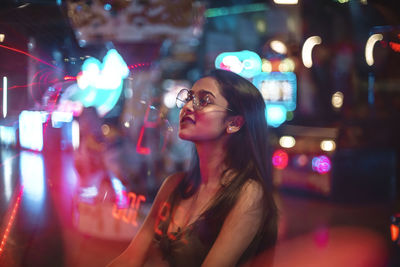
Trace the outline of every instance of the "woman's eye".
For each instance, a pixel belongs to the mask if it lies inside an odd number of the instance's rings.
[[[200,98],[199,103],[201,106],[205,106],[209,103],[209,99],[208,96],[204,96],[206,97]]]

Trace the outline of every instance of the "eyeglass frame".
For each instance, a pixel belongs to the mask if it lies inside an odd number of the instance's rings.
[[[198,99],[191,89],[183,88],[177,93],[176,100],[175,99],[176,105],[179,109],[183,108],[183,106],[192,100],[193,100],[193,106],[194,110],[201,110],[205,107],[210,104],[218,106],[223,108],[231,112],[235,112],[234,111],[228,108],[218,104],[209,102],[209,94],[211,94],[207,92],[206,97],[206,103],[203,107],[198,101],[195,100]],[[183,100],[177,97],[181,94],[182,91],[187,91],[188,97],[188,99],[187,100]],[[178,101],[182,102],[183,104],[181,107],[178,105]],[[200,99],[203,100],[205,99]]]

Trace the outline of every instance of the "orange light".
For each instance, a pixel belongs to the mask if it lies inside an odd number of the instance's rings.
[[[391,224],[390,230],[391,228],[391,233],[392,241],[394,242],[398,240],[399,236],[399,227],[393,224]]]

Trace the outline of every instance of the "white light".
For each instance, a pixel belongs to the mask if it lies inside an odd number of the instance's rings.
[[[323,140],[320,145],[321,149],[324,151],[329,151],[327,152],[334,151],[336,147],[336,146],[335,142],[332,140]]]
[[[332,106],[336,108],[341,108],[343,104],[344,96],[342,92],[338,91],[339,92],[335,92],[332,96],[331,103],[332,101]]]
[[[282,147],[286,148],[290,148],[294,147],[296,142],[294,137],[290,136],[283,136],[279,139],[279,143]]]
[[[51,113],[52,128],[60,128],[62,125],[62,123],[67,123],[72,122],[73,118],[73,114],[74,113],[70,112],[55,111]]]
[[[227,55],[229,56],[224,57],[222,61],[222,62],[225,66],[229,66],[229,68],[232,72],[239,73],[243,70],[243,66],[242,63],[238,57],[231,55]]]
[[[266,59],[263,59],[262,62],[262,71],[265,72],[271,72],[272,70],[272,65],[270,61]]]
[[[12,165],[14,157],[13,157],[9,151],[10,150],[3,150],[2,148],[1,155],[3,160],[2,162],[2,166],[4,173],[3,172],[4,182],[4,189],[6,201],[7,202],[9,201],[12,195],[12,169]]]
[[[0,34],[0,42],[3,42],[5,38],[5,34]]]
[[[285,54],[287,53],[287,49],[286,45],[282,42],[277,40],[273,40],[272,42],[271,40],[270,46],[272,50],[280,54]]]
[[[129,121],[125,121],[124,124],[125,127],[128,128],[130,127],[130,122]]]
[[[289,4],[287,5],[292,4],[298,4],[298,0],[275,0],[273,1],[277,4]]]
[[[176,97],[177,93],[173,91],[171,92],[169,92],[164,95],[163,100],[165,106],[170,109],[175,107],[176,103]]]
[[[8,88],[7,81],[7,77],[3,77],[3,117],[4,119],[7,115],[7,94]]]
[[[295,64],[293,60],[289,58],[285,58],[284,61],[283,59],[279,65],[279,71],[282,72],[293,72],[295,68]]]
[[[16,140],[16,130],[14,127],[4,126],[0,126],[0,143],[7,146],[15,145],[17,143]]]
[[[22,151],[20,155],[20,172],[21,176],[22,184],[24,188],[24,201],[29,204],[30,208],[30,212],[34,214],[38,212],[42,211],[45,198],[45,186],[44,167],[43,158],[41,154],[34,153],[27,151]]]
[[[75,120],[73,120],[72,123],[72,145],[74,150],[75,150],[79,148],[80,140],[80,134],[79,123]]]
[[[45,114],[42,114],[42,112],[34,111],[22,111],[19,117],[19,138],[21,147],[38,151],[41,151],[43,148],[43,119]]]
[[[372,34],[367,41],[365,49],[365,55],[366,63],[370,66],[372,66],[374,64],[373,51],[374,46],[376,42],[381,40],[383,39],[383,35],[381,34]]]
[[[322,41],[320,37],[318,36],[312,36],[307,39],[303,45],[302,54],[302,60],[305,67],[310,68],[312,67],[312,50],[315,45],[321,44]]]

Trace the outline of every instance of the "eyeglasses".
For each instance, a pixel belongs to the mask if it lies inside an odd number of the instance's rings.
[[[181,109],[184,105],[192,100],[193,100],[193,106],[194,110],[200,110],[210,104],[214,105],[219,106],[229,111],[234,112],[230,109],[222,106],[212,102],[211,98],[210,97],[210,93],[206,91],[200,91],[197,95],[193,93],[194,92],[188,89],[181,89],[177,95],[176,100],[176,104],[179,109]]]

